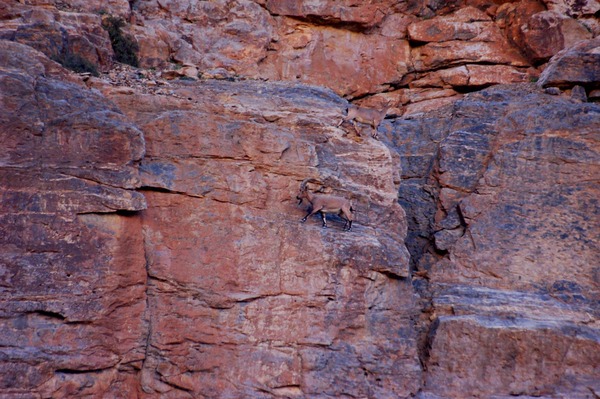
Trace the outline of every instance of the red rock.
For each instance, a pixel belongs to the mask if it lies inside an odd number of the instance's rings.
[[[81,57],[102,71],[107,71],[112,63],[113,52],[107,32],[102,28],[100,16],[93,14],[62,12],[52,7],[36,8],[29,6],[19,5],[5,8],[4,19],[0,22],[0,31],[4,31],[1,37],[10,39],[30,46],[45,53],[48,57],[56,59],[65,58],[73,55]]]
[[[551,7],[549,11],[537,2],[529,1],[517,3],[509,3],[501,6],[498,12],[499,23],[506,28],[507,35],[510,41],[520,48],[533,64],[539,64],[547,61],[565,47],[569,47],[578,41],[592,38],[591,25],[582,19],[578,20],[571,18],[571,14],[558,7]]]
[[[445,69],[428,73],[425,77],[411,82],[410,86],[416,88],[441,87],[455,87],[460,89],[464,89],[470,87],[484,87],[495,84],[505,84],[519,82],[528,82],[529,78],[527,74],[516,68],[510,66],[496,65],[488,65],[468,64],[466,65]]]
[[[411,54],[415,70],[421,72],[436,69],[445,68],[465,63],[484,63],[510,65],[516,67],[528,66],[527,62],[515,49],[508,47],[506,43],[502,41],[498,42],[478,42],[448,41],[437,43],[429,43],[423,46],[412,49]]]
[[[125,31],[136,34],[143,64],[172,70],[171,60],[201,72],[202,82],[160,80],[160,71],[117,68],[98,78],[76,77],[28,46],[0,41],[0,136],[4,150],[0,158],[0,219],[6,227],[0,235],[0,397],[311,397],[417,397],[421,398],[510,397],[578,398],[598,394],[598,290],[596,205],[598,105],[546,94],[532,84],[499,86],[464,95],[487,85],[525,80],[530,62],[511,47],[518,39],[542,52],[538,27],[558,12],[559,24],[551,28],[569,42],[578,32],[567,25],[595,18],[587,11],[549,12],[538,2],[471,1],[391,3],[340,2],[194,1],[154,0],[134,3],[135,13]],[[95,41],[98,2],[32,0],[0,4],[0,36],[45,49],[61,48],[64,31],[80,53],[104,52],[105,41]],[[344,222],[331,216],[327,230],[316,217],[299,224],[307,209],[294,199],[301,179],[320,178],[328,191],[352,199],[357,213],[353,232],[341,231]],[[594,93],[594,40],[554,58],[540,83]],[[381,99],[392,99],[397,107],[379,127],[381,142],[337,126],[347,103],[335,92],[376,107]],[[105,3],[115,13],[125,16],[129,5],[120,0]],[[335,89],[272,81],[282,78],[323,85]]]
[[[320,1],[310,2],[306,2],[295,0],[276,1],[270,0],[265,0],[265,6],[271,14],[282,16],[286,16],[306,19],[317,18],[324,20],[330,23],[355,23],[367,26],[373,26],[379,24],[390,12],[395,4],[395,2],[386,0],[375,3],[366,3],[362,1],[352,0],[345,0],[341,2]]]
[[[513,39],[518,46],[524,50],[533,63],[539,64],[548,60],[554,55],[564,48],[569,47],[581,40],[591,39],[592,35],[584,26],[577,21],[553,11],[542,11],[526,17],[513,23],[511,29],[513,33]]]
[[[151,396],[177,395],[182,389],[205,396],[216,390],[222,395],[257,397],[259,390],[288,395],[367,395],[366,385],[380,396],[407,396],[414,392],[419,369],[409,328],[400,338],[396,331],[411,311],[412,295],[393,295],[408,288],[387,276],[407,276],[407,253],[396,242],[404,233],[403,213],[395,201],[394,160],[386,148],[370,138],[357,144],[354,135],[335,128],[345,104],[330,91],[308,86],[254,82],[206,82],[196,86],[173,86],[177,97],[130,96],[109,88],[104,91],[147,132],[147,159],[142,166],[144,185],[165,192],[146,192],[150,207],[143,216],[150,281],[149,295],[152,342],[142,373],[142,389]],[[341,221],[331,220],[326,231],[315,218],[299,224],[306,210],[294,200],[301,180],[307,176],[320,177],[336,194],[353,198],[358,213],[354,232],[343,232]],[[383,354],[395,346],[403,348],[389,356]],[[321,362],[329,363],[328,371],[322,369]],[[281,244],[273,245],[273,237],[277,237]],[[337,379],[340,383],[332,386],[330,380]]]
[[[272,17],[257,3],[246,1],[237,1],[231,5],[220,2],[188,2],[162,1],[160,2],[146,2],[139,5],[138,10],[141,16],[145,18],[143,26],[130,27],[140,45],[140,63],[145,66],[163,66],[168,62],[194,65],[203,70],[218,68],[225,68],[237,75],[256,77],[258,73],[258,64],[266,55],[268,45],[274,38]],[[163,18],[162,14],[166,9],[173,18]]]
[[[400,80],[409,70],[410,55],[408,42],[387,37],[368,35],[332,28],[312,27],[292,21],[285,21],[287,28],[286,40],[277,45],[277,51],[267,57],[264,64],[269,65],[262,74],[263,76],[327,86],[340,95],[354,97],[370,92],[383,91],[391,82]]]
[[[405,39],[407,35],[408,26],[415,22],[416,19],[417,18],[411,15],[399,14],[393,14],[388,16],[382,21],[381,26],[381,34],[382,36],[398,38],[399,39]]]
[[[0,138],[4,144],[0,172],[0,219],[6,228],[0,236],[2,270],[0,276],[2,288],[0,333],[2,344],[0,391],[2,396],[37,395],[48,397],[69,397],[87,395],[109,396],[137,392],[132,380],[145,355],[144,337],[146,328],[144,321],[146,278],[140,219],[125,214],[146,208],[144,196],[130,189],[140,186],[135,165],[143,155],[144,143],[139,130],[123,118],[109,101],[79,85],[59,66],[31,48],[14,42],[0,41],[0,95],[3,106],[0,111]]]
[[[416,22],[407,27],[410,40],[421,42],[439,42],[456,40],[473,41],[497,41],[501,39],[500,32],[488,15],[477,9],[472,7],[465,7],[448,16],[442,16],[427,20]]]

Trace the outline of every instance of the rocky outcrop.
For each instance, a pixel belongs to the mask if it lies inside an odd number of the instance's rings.
[[[599,396],[600,284],[597,255],[600,108],[593,101],[598,98],[596,1],[448,2],[211,1],[83,1],[31,0],[0,3],[0,62],[0,199],[0,217],[5,227],[0,234],[0,393],[1,397],[253,398],[412,397],[421,399],[538,397],[550,399],[587,399]],[[342,231],[343,219],[331,215],[327,230],[316,216],[300,224],[307,209],[295,200],[301,180],[320,180],[312,188],[352,199],[357,216],[351,232]],[[113,52],[100,13],[126,19],[125,30],[137,38],[142,69],[112,65]],[[349,104],[343,97],[374,107],[390,100],[395,106],[379,128],[380,142],[339,122]],[[107,72],[97,77],[72,74],[48,57],[77,53]]]
[[[401,244],[407,228],[404,213],[396,201],[398,161],[382,143],[335,127],[347,103],[327,89],[299,85],[217,81],[169,84],[168,95],[109,85],[101,79],[89,78],[87,88],[76,80],[61,83],[54,75],[66,72],[39,53],[12,42],[2,42],[4,94],[6,129],[1,130],[9,145],[3,166],[3,216],[16,230],[3,236],[5,302],[3,317],[3,395],[35,394],[53,397],[95,395],[220,397],[309,396],[409,396],[418,390],[421,373],[411,318],[417,311],[408,272],[408,252]],[[320,179],[327,188],[353,200],[357,215],[352,232],[343,232],[341,220],[333,217],[326,231],[316,217],[300,225],[305,209],[294,200],[301,180],[307,177]],[[23,53],[18,65],[8,55],[17,52]],[[29,67],[24,59],[39,59]],[[27,107],[27,115],[12,112]]]
[[[600,35],[600,27],[594,17],[600,7],[596,1],[578,2],[548,1],[502,2],[481,1],[471,2],[349,2],[250,1],[246,0],[203,2],[191,1],[123,1],[95,2],[50,0],[39,2],[14,2],[0,6],[0,37],[30,45],[54,58],[69,61],[71,57],[80,57],[105,72],[110,68],[114,54],[108,35],[102,27],[102,16],[110,15],[125,20],[124,33],[136,39],[140,65],[145,68],[155,68],[177,77],[181,67],[188,68],[184,75],[192,79],[199,78],[254,79],[297,82],[328,87],[343,97],[369,103],[369,96],[385,92],[388,99],[394,101],[394,114],[416,114],[438,108],[459,98],[465,93],[496,84],[528,82],[537,78],[550,57],[582,40],[588,40]]]
[[[422,397],[430,398],[535,396],[569,398],[585,398],[598,393],[599,292],[599,270],[595,259],[598,247],[598,209],[597,205],[600,149],[596,133],[600,127],[600,107],[566,98],[543,94],[533,86],[498,86],[466,97],[453,105],[419,120],[399,120],[387,125],[386,141],[399,150],[403,165],[403,181],[400,190],[401,201],[412,221],[407,241],[420,282],[416,286],[429,301],[423,319],[424,327],[422,348],[427,370]]]
[[[102,19],[99,14],[88,12],[78,9],[79,13],[69,7],[60,7],[52,2],[42,2],[46,4],[37,6],[29,3],[12,1],[0,5],[0,39],[9,40],[28,45],[42,52],[52,59],[59,60],[65,63],[78,63],[85,62],[99,70],[105,72],[111,68],[113,61],[113,51],[108,34],[102,27]]]
[[[104,97],[87,89],[58,65],[28,46],[0,40],[0,136],[3,146],[0,164],[0,217],[4,227],[0,236],[0,288],[1,292],[0,351],[0,395],[6,397],[38,395],[45,397],[67,397],[98,394],[99,390],[111,395],[136,393],[134,370],[145,357],[146,270],[140,221],[128,215],[147,208],[144,196],[134,190],[140,183],[137,165],[144,153],[144,140],[141,131]]]
[[[580,85],[584,87],[589,91],[600,88],[600,38],[587,41],[583,41],[558,53],[545,70],[540,77],[538,84],[543,87],[554,86],[552,87],[571,88],[576,85]]]

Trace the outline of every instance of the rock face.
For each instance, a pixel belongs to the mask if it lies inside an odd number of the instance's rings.
[[[396,201],[398,161],[382,143],[335,128],[347,103],[328,90],[291,84],[209,82],[172,85],[169,97],[115,88],[92,78],[93,92],[76,83],[62,84],[45,75],[59,66],[47,60],[34,68],[11,64],[8,55],[20,50],[25,58],[44,56],[17,44],[3,41],[5,94],[5,136],[11,145],[5,156],[3,190],[4,217],[17,229],[3,237],[3,253],[7,254],[2,286],[6,288],[3,394],[35,393],[43,396],[112,395],[118,391],[146,397],[227,397],[302,396],[409,396],[418,390],[421,373],[411,319],[418,310],[408,275],[408,251],[400,245],[407,231],[404,213]],[[353,232],[343,232],[341,220],[332,217],[326,231],[316,217],[300,225],[305,209],[294,200],[301,180],[308,177],[319,179],[330,189],[353,200],[357,215]],[[15,117],[11,110],[31,107],[26,117]],[[118,108],[99,95],[98,89],[117,104]],[[23,90],[7,89],[21,81]]]
[[[397,147],[403,160],[403,177],[411,182],[400,186],[400,199],[409,215],[415,215],[408,240],[418,274],[428,277],[417,286],[430,298],[426,341],[423,345],[427,368],[422,397],[505,397],[512,396],[575,397],[584,398],[599,391],[598,323],[600,286],[598,262],[598,200],[600,107],[566,98],[540,94],[534,86],[499,86],[470,96],[419,121],[399,120],[387,126],[386,138],[390,145]],[[415,136],[423,138],[414,144]]]
[[[218,397],[305,396],[313,397],[368,396],[409,396],[417,391],[420,370],[410,318],[415,312],[412,287],[400,278],[408,277],[408,252],[396,243],[401,242],[406,230],[404,214],[396,201],[396,164],[387,148],[369,138],[359,144],[334,127],[345,104],[328,90],[285,84],[209,82],[175,87],[176,98],[105,92],[146,132],[147,152],[140,169],[149,209],[142,214],[149,278],[149,349],[141,374],[141,390],[150,396],[189,393],[190,397]],[[340,221],[331,220],[326,231],[315,217],[300,225],[304,209],[294,200],[301,180],[307,177],[319,178],[338,194],[353,199],[358,214],[353,233],[342,232]]]
[[[21,394],[48,397],[67,397],[97,394],[99,388],[108,395],[135,394],[134,370],[144,358],[145,346],[146,272],[140,220],[127,214],[147,208],[143,195],[133,190],[140,185],[137,165],[144,153],[144,140],[141,131],[130,122],[104,97],[69,79],[67,72],[41,54],[26,46],[0,40],[0,134],[3,144],[0,171],[2,233],[0,239],[1,339],[0,392],[3,397],[17,397]],[[94,384],[89,384],[89,374],[94,376]]]
[[[600,108],[595,102],[599,89],[597,1],[339,2],[323,1],[96,1],[21,0],[0,3],[0,219],[0,397],[235,398],[497,398],[593,399],[600,396],[600,281],[599,254]],[[356,213],[352,232],[343,231],[342,218],[330,214],[326,230],[317,215],[300,224],[309,207],[295,198],[304,179],[312,190],[350,198]],[[125,19],[125,30],[137,38],[142,69],[112,65],[113,52],[100,13]],[[349,124],[338,125],[349,104],[345,97],[375,108],[390,100],[394,106],[374,140],[367,126],[358,135]],[[76,53],[108,73],[95,77],[72,74],[48,57]]]
[[[102,27],[102,14],[123,19],[125,33],[133,36],[137,42],[140,65],[145,68],[155,68],[170,73],[183,67],[192,69],[191,80],[198,77],[243,78],[292,81],[329,87],[337,94],[350,99],[361,99],[372,94],[386,92],[389,99],[394,101],[395,114],[415,114],[437,108],[461,97],[464,93],[500,83],[520,83],[536,79],[549,59],[560,51],[582,40],[589,40],[600,35],[600,26],[595,15],[600,8],[598,1],[573,2],[528,0],[523,2],[463,1],[442,2],[352,1],[275,1],[223,0],[206,2],[158,0],[144,1],[116,1],[49,0],[12,2],[0,6],[0,38],[25,43],[56,59],[67,61],[73,56],[81,57],[104,72],[109,71],[114,55],[108,35]],[[458,73],[458,79],[447,79]]]

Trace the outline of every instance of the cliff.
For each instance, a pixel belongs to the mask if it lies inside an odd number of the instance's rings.
[[[600,107],[596,101],[600,84],[598,2],[527,1],[379,2],[214,1],[78,1],[30,0],[0,4],[0,137],[4,144],[0,164],[0,315],[0,396],[10,398],[116,397],[121,398],[596,398],[600,396],[600,206]],[[320,181],[310,187],[351,199],[356,213],[352,231],[343,231],[343,219],[329,215],[326,230],[317,216],[300,223],[308,208],[295,199],[301,182],[308,177]],[[374,140],[367,126],[359,134],[347,123],[337,126],[350,102],[373,106],[390,101],[393,107]],[[106,27],[108,16],[122,18],[123,35],[135,40],[139,68],[115,63],[116,51]],[[72,60],[91,69],[90,73],[74,74]]]

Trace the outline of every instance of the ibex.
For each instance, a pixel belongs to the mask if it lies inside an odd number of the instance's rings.
[[[387,102],[382,110],[378,110],[370,108],[361,107],[354,105],[349,105],[347,112],[347,116],[343,116],[341,121],[337,124],[338,128],[344,121],[352,121],[355,130],[360,136],[360,132],[356,124],[357,121],[361,123],[369,124],[373,128],[372,137],[376,139],[378,135],[377,128],[386,116],[387,112],[391,107],[391,102]]]
[[[305,217],[301,219],[302,224],[306,221],[308,217],[318,212],[321,214],[324,229],[327,227],[326,214],[328,213],[337,214],[345,220],[344,229],[351,230],[352,226],[354,210],[350,201],[344,198],[327,194],[319,194],[311,192],[306,185],[309,181],[315,182],[314,179],[306,179],[301,183],[299,193],[296,198],[299,200],[298,206],[305,200],[311,205],[311,207]]]

